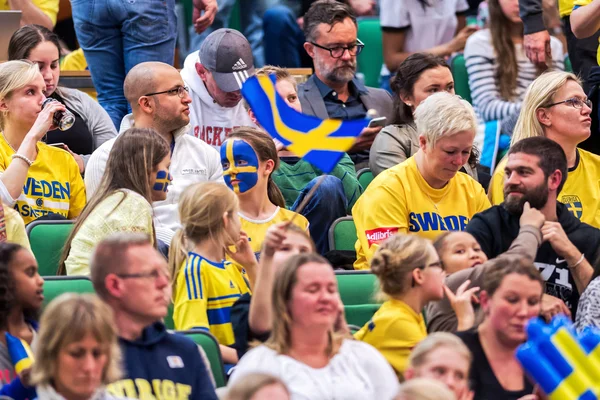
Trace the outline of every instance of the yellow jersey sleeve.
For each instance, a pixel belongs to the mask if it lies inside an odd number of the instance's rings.
[[[504,170],[507,162],[507,158],[503,158],[498,164],[495,169],[492,176],[488,192],[488,196],[490,200],[492,205],[498,205],[504,201],[503,187],[504,183]]]
[[[61,70],[66,71],[85,71],[88,67],[87,62],[85,58],[83,50],[80,48],[73,51],[64,57],[61,64]]]
[[[32,0],[32,3],[35,5],[45,14],[51,19],[53,25],[56,25],[58,12],[59,12],[59,6],[60,0]]]
[[[592,3],[593,0],[576,0],[574,1],[573,2],[573,7],[584,6],[585,6]]]
[[[69,171],[71,186],[71,193],[69,211],[69,219],[74,219],[79,216],[86,204],[86,200],[85,185],[82,177],[79,170],[79,167],[73,158],[71,158],[69,167]]]
[[[207,297],[205,283],[205,279],[203,279],[204,270],[202,269],[200,260],[190,256],[183,264],[178,274],[176,288],[173,318],[176,330],[187,330],[193,328],[198,328],[209,331],[209,325],[207,311]]]
[[[8,242],[16,243],[30,250],[31,249],[30,245],[23,220],[17,211],[7,205],[3,204],[7,237]]]

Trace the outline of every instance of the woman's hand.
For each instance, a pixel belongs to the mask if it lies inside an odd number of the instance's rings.
[[[282,245],[287,236],[286,231],[290,221],[276,224],[269,227],[266,233],[261,253],[261,257],[273,257],[274,253],[281,248]]]
[[[471,25],[465,27],[458,32],[454,38],[450,41],[449,46],[450,53],[458,52],[464,50],[465,45],[468,38],[475,32],[480,29],[475,25]]]
[[[451,289],[444,285],[444,290],[449,300],[450,304],[456,315],[458,320],[458,331],[461,331],[469,329],[475,324],[475,312],[472,303],[476,293],[481,288],[475,287],[467,289],[471,281],[467,280],[458,287],[456,294],[453,293]]]
[[[83,174],[85,170],[85,166],[83,158],[79,155],[71,151],[67,145],[65,144],[63,147],[65,151],[69,152],[72,155],[76,162],[79,168],[81,174]]]
[[[33,136],[37,141],[41,140],[48,131],[51,130],[57,129],[57,127],[53,125],[53,119],[55,112],[60,111],[64,111],[66,110],[65,106],[61,103],[56,101],[48,102],[44,107],[39,113],[36,120],[33,125],[28,134]]]

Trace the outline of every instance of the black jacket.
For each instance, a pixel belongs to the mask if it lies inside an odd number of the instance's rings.
[[[466,231],[472,234],[477,240],[489,259],[496,257],[507,250],[518,234],[520,215],[511,215],[501,204],[475,215],[467,226]],[[535,259],[535,265],[540,271],[546,283],[546,293],[562,299],[569,308],[574,319],[580,294],[577,289],[572,276],[565,260],[558,256],[548,241],[540,246]],[[600,230],[581,222],[570,212],[564,204],[557,202],[557,211],[558,221],[562,226],[568,238],[585,256],[590,263],[595,262],[600,244]]]

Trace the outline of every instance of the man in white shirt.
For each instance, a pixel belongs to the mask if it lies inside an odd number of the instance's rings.
[[[124,92],[133,112],[125,117],[121,124],[120,133],[134,126],[140,128],[151,128],[158,132],[171,146],[171,159],[170,172],[173,177],[173,183],[169,186],[166,200],[153,203],[156,238],[168,246],[175,231],[180,226],[177,208],[180,195],[191,184],[207,181],[223,181],[219,153],[209,145],[189,134],[191,130],[189,113],[191,100],[186,87],[178,71],[170,65],[158,62],[146,62],[137,65],[128,73],[124,85]],[[91,198],[99,186],[106,166],[110,151],[116,139],[112,139],[101,146],[90,157],[86,170],[85,181],[87,197]]]
[[[199,51],[192,53],[186,58],[181,74],[185,83],[189,87],[192,100],[190,111],[191,124],[193,128],[192,134],[218,150],[228,134],[237,126],[255,126],[250,119],[242,104],[241,88],[244,81],[254,74],[254,68],[252,51],[248,40],[239,32],[233,29],[222,28],[213,32],[203,41]]]

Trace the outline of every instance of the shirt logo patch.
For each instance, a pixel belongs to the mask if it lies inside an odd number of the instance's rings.
[[[575,195],[564,195],[559,201],[566,205],[568,210],[576,217],[579,219],[582,217],[583,209],[582,203],[579,197]]]
[[[167,361],[169,365],[169,367],[173,369],[178,368],[184,368],[184,364],[182,359],[178,356],[168,356],[167,359]]]
[[[230,288],[234,289],[235,287],[232,281],[230,279]]]
[[[185,168],[181,170],[181,175],[207,175],[207,169],[197,168]]]
[[[369,247],[370,248],[373,244],[377,244],[394,235],[398,232],[398,227],[385,227],[383,228],[378,228],[370,230],[365,231]]]

